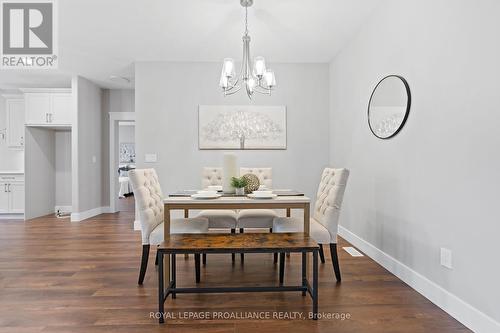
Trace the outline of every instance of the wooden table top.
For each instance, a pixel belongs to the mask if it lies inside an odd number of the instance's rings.
[[[201,204],[205,205],[216,204],[253,204],[251,203],[260,204],[285,203],[309,203],[310,199],[306,196],[279,196],[273,199],[254,199],[242,196],[238,197],[221,197],[214,199],[196,199],[189,197],[176,197],[168,197],[164,198],[164,203],[167,204]]]
[[[276,189],[271,191],[275,194],[279,196],[302,196],[306,195],[302,192],[294,190],[280,189]],[[199,193],[198,192],[198,190],[181,190],[183,191],[179,191],[172,193],[168,194],[169,197],[189,197],[193,194]],[[219,192],[223,197],[242,197],[244,196],[233,194]]]
[[[172,234],[166,237],[166,240],[158,246],[158,250],[163,250],[166,252],[185,252],[192,251],[209,252],[257,250],[262,251],[271,251],[282,250],[286,252],[297,252],[307,250],[311,251],[320,247],[310,236],[303,233],[254,233],[232,234],[224,233],[226,234]]]

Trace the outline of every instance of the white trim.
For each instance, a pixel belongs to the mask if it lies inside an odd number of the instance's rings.
[[[72,92],[72,88],[20,88],[19,90],[24,93],[70,93]]]
[[[339,225],[339,235],[346,240],[355,246],[375,261],[439,307],[445,311],[450,315],[475,332],[500,332],[500,323],[495,320],[427,278],[389,255],[347,229]]]
[[[111,208],[107,207],[98,207],[93,209],[82,212],[76,213],[72,213],[71,216],[71,222],[79,222],[96,216],[102,214],[109,213]]]
[[[72,206],[55,206],[54,209],[54,213],[57,213],[57,210],[59,210],[63,213],[71,213],[72,211]]]
[[[4,99],[19,100],[24,100],[24,95],[22,94],[3,94],[1,95]]]
[[[117,171],[118,161],[116,160],[118,156],[118,143],[117,141],[119,121],[135,121],[135,112],[109,112],[109,177],[110,185],[109,189],[110,199],[110,212],[112,213],[117,212],[116,205],[116,200],[118,200],[117,184]]]
[[[0,214],[0,220],[24,220],[24,214],[20,213],[22,214]]]

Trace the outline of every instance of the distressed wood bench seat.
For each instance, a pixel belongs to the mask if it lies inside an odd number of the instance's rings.
[[[187,293],[216,293],[239,292],[266,292],[289,291],[300,291],[304,297],[308,292],[312,299],[312,318],[317,319],[318,307],[318,258],[319,246],[314,240],[304,233],[245,233],[243,234],[171,234],[166,236],[164,241],[158,246],[159,264],[158,274],[159,308],[159,322],[164,323],[164,307],[165,301],[169,295],[176,299],[176,294]],[[214,253],[224,254],[231,253],[277,253],[302,253],[302,284],[297,286],[286,286],[281,284],[277,286],[259,286],[182,288],[176,286],[176,254],[191,254]],[[164,256],[170,256],[170,279],[165,290],[163,268]],[[307,253],[312,253],[313,257],[313,282],[311,286],[307,278]]]

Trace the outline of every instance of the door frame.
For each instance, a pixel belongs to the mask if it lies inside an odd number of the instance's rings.
[[[110,213],[116,213],[117,211],[118,189],[116,176],[119,157],[119,148],[118,146],[119,142],[118,138],[119,128],[119,121],[136,121],[135,112],[109,112],[109,177],[110,185],[109,189],[110,199]]]

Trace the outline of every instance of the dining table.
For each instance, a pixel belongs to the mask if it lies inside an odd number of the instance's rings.
[[[304,228],[303,232],[308,236],[310,231],[310,198],[298,191],[284,190],[281,191],[277,190],[272,192],[278,195],[274,198],[266,199],[251,198],[247,196],[238,196],[230,194],[211,199],[197,199],[190,196],[189,191],[183,191],[174,193],[164,198],[164,238],[168,240],[170,233],[171,212],[180,210],[184,212],[184,217],[189,217],[189,211],[194,210],[231,210],[254,209],[284,209],[286,212],[286,216],[290,217],[292,209],[302,210],[303,214]],[[170,260],[169,256],[165,256],[163,265],[164,271],[164,279],[170,282]],[[308,262],[306,262],[306,267],[309,267]]]

